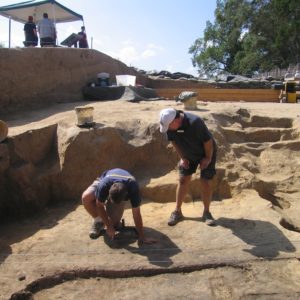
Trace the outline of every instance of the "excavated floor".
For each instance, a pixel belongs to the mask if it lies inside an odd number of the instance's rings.
[[[141,207],[147,236],[157,239],[157,244],[138,247],[135,235],[130,231],[119,234],[114,241],[110,241],[105,235],[96,240],[92,240],[87,236],[91,221],[82,205],[66,206],[50,209],[43,216],[1,228],[2,246],[2,256],[0,284],[3,299],[7,299],[12,294],[17,292],[12,299],[25,299],[25,295],[31,294],[36,299],[97,299],[101,296],[105,299],[136,299],[141,296],[147,299],[166,299],[186,297],[188,299],[265,299],[297,299],[300,292],[300,238],[299,233],[285,229],[279,223],[279,217],[269,204],[250,189],[236,198],[214,203],[211,208],[218,225],[210,228],[199,219],[202,209],[202,202],[185,203],[183,209],[186,219],[172,228],[165,223],[175,204],[146,203]],[[131,211],[127,209],[124,216],[126,225],[133,225]]]
[[[0,299],[100,299],[136,299],[141,297],[151,299],[300,299],[300,276],[299,193],[299,122],[298,105],[250,103],[210,103],[199,105],[199,110],[194,112],[202,116],[214,133],[219,146],[218,170],[223,175],[228,192],[223,187],[210,208],[218,224],[211,228],[201,222],[202,204],[192,191],[183,207],[185,220],[174,227],[167,226],[167,220],[174,207],[174,202],[163,202],[164,195],[174,194],[177,181],[173,171],[157,178],[148,178],[142,188],[144,199],[142,210],[146,234],[156,239],[158,243],[138,247],[133,231],[126,231],[119,234],[114,241],[110,241],[105,235],[96,240],[89,240],[88,233],[91,220],[77,199],[72,203],[63,203],[56,207],[48,208],[41,215],[0,226]],[[133,119],[140,119],[155,125],[160,108],[177,105],[172,101],[143,102],[132,104],[115,101],[111,104],[95,102],[95,121],[110,125],[127,113],[126,109],[130,104],[130,113]],[[7,120],[11,135],[18,135],[32,128],[47,126],[56,122],[70,126],[75,120],[72,104],[67,104],[63,114],[53,108],[49,111],[41,111],[39,117],[35,114],[27,114],[22,120],[15,117]],[[126,225],[134,225],[129,207],[124,214]],[[193,189],[197,184],[197,179],[193,178]],[[104,123],[102,111],[106,111]]]

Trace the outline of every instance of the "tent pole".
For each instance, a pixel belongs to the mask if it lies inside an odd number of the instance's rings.
[[[9,48],[11,48],[11,18],[9,15]]]
[[[56,45],[58,45],[58,36],[56,28],[56,16],[55,11],[54,4],[52,1],[52,12],[54,19],[54,23],[56,34]]]

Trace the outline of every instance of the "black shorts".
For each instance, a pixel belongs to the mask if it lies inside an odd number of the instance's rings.
[[[213,178],[216,174],[216,167],[215,169],[216,161],[216,153],[217,155],[216,145],[213,146],[215,146],[214,148],[213,155],[212,159],[210,163],[206,169],[201,170],[201,178],[203,178],[209,180]],[[188,169],[182,168],[184,167],[179,166],[179,172],[180,176],[189,176],[195,173],[199,164],[200,164],[201,159],[197,161],[189,161],[189,167]]]

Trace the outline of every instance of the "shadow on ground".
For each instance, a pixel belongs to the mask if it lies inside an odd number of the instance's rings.
[[[244,249],[244,251],[248,252],[255,256],[259,257],[268,258],[273,258],[278,256],[280,251],[285,252],[294,252],[297,250],[294,246],[276,226],[269,222],[260,220],[238,219],[224,218],[220,218],[216,221],[218,225],[231,230],[234,235],[241,239],[246,243],[254,247],[250,249]]]
[[[78,206],[78,201],[71,201],[73,202],[63,203],[50,207],[41,212],[37,213],[33,216],[28,217],[12,223],[4,223],[0,225],[0,265],[12,252],[11,245],[20,242],[25,239],[31,236],[41,229],[49,229],[58,225],[59,221],[71,212],[75,210]]]
[[[171,257],[181,252],[181,249],[166,235],[154,229],[146,227],[144,228],[146,236],[150,236],[158,242],[150,245],[134,246],[130,245],[137,241],[137,236],[134,227],[128,227],[127,230],[123,230],[118,232],[114,240],[112,240],[104,233],[104,242],[111,248],[115,249],[119,249],[123,248],[135,254],[147,257],[150,264],[156,265],[162,267],[170,267],[173,263]]]

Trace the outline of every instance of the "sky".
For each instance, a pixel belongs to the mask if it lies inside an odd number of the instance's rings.
[[[104,0],[56,0],[61,4],[82,15],[84,19],[84,23],[90,46],[95,49],[123,62],[127,65],[147,71],[159,71],[180,72],[197,75],[197,71],[192,65],[192,55],[188,53],[189,49],[197,39],[203,36],[207,21],[214,23],[214,11],[216,7],[216,0]],[[80,21],[57,24],[58,44],[72,33],[78,33],[83,23]],[[23,47],[24,35],[23,28],[25,24],[11,21],[11,47]],[[8,47],[9,33],[9,23],[8,18],[0,16],[0,43]],[[26,0],[0,0],[0,7],[21,2]]]

